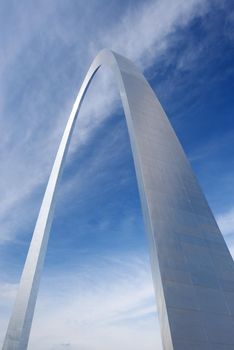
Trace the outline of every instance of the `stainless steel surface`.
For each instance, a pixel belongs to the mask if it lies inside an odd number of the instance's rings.
[[[119,55],[108,50],[103,50],[95,58],[86,76],[74,105],[61,141],[36,224],[22,276],[18,293],[2,350],[25,350],[27,346],[46,249],[52,220],[57,188],[73,129],[79,109],[87,88],[94,74],[102,64],[110,66],[114,71],[123,105],[128,127],[146,228],[148,234],[153,277],[158,308],[164,350],[234,350],[234,267],[232,258],[180,144],[164,112],[151,87],[130,61]]]

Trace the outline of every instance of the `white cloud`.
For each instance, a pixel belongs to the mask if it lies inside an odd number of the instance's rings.
[[[61,135],[62,130],[72,104],[73,94],[67,95],[69,81],[66,72],[67,66],[72,60],[66,64],[66,60],[54,70],[58,56],[55,56],[48,75],[43,79],[40,91],[34,91],[29,85],[24,92],[24,98],[20,104],[20,127],[16,112],[13,120],[11,115],[7,116],[2,106],[2,114],[4,118],[1,122],[3,132],[0,155],[2,169],[0,187],[2,200],[0,209],[1,229],[0,241],[11,240],[19,234],[19,230],[23,231],[35,213],[34,209],[37,205],[31,196],[47,179]],[[87,31],[87,37],[83,37],[82,27],[84,23],[79,19],[73,32],[76,32],[77,45],[73,59],[79,54],[79,60],[83,65],[74,67],[78,81],[81,81],[81,73],[84,74],[84,63],[104,46],[110,47],[127,56],[136,62],[143,68],[149,67],[160,54],[164,53],[169,43],[168,35],[174,31],[180,26],[186,25],[192,18],[206,11],[206,1],[196,0],[181,0],[177,1],[167,0],[145,2],[129,10],[122,17],[120,23],[114,24],[103,32],[100,27],[94,44]],[[43,27],[46,32],[42,32],[44,44],[54,42],[62,43],[68,45],[74,45],[74,35],[63,26],[56,17],[56,11],[42,2],[37,13],[32,19],[33,24],[28,31],[27,22],[23,21],[24,11],[20,11],[18,22],[16,17],[14,29],[18,31],[17,40],[8,41],[3,67],[6,75],[11,65],[30,50],[34,38]],[[92,88],[82,109],[79,124],[79,131],[75,133],[72,150],[76,149],[79,142],[87,142],[97,126],[118,106],[116,90],[113,83],[108,74],[100,74],[96,87]],[[48,54],[53,58],[53,49],[50,54],[43,45],[40,52],[31,50],[30,70],[35,82],[39,81],[37,76],[40,71],[40,57]],[[53,92],[55,88],[68,96],[67,102],[59,107],[53,103]],[[59,69],[60,78],[64,80],[63,87],[57,78]],[[9,94],[9,90],[2,84],[1,90]],[[25,216],[22,211],[27,212],[27,207],[31,211]],[[50,30],[46,30],[49,22]],[[84,13],[83,21],[87,20]],[[82,31],[82,37],[78,36]],[[86,49],[86,43],[90,44]],[[25,79],[21,75],[19,79]],[[27,79],[32,78],[26,75]],[[17,100],[13,103],[17,104]]]
[[[145,347],[149,350],[154,349],[157,343],[157,350],[161,349],[159,331],[154,294],[148,259],[144,256],[125,255],[125,256],[100,257],[88,265],[78,268],[77,273],[66,271],[51,273],[44,277],[35,315],[30,341],[29,349],[39,350],[64,348],[66,343],[72,349],[102,350],[125,348],[129,350],[139,350]],[[3,337],[4,326],[0,333],[1,340]],[[5,303],[9,303],[9,299],[5,299]]]
[[[232,206],[232,208],[228,210],[228,211],[218,215],[217,218],[217,222],[221,231],[225,238],[225,239],[230,251],[233,258],[234,260],[234,209]]]
[[[128,57],[136,62],[144,69],[150,66],[160,54],[164,53],[170,43],[170,39],[169,35],[175,31],[180,27],[187,25],[189,21],[195,17],[204,14],[207,10],[208,1],[198,0],[178,0],[176,1],[170,0],[164,1],[152,1],[144,3],[134,9],[131,8],[124,17],[120,20],[119,24],[105,33],[103,33],[103,37],[101,40],[104,46],[110,47]]]
[[[14,283],[9,283],[0,281],[0,286],[0,344],[2,343],[3,337],[5,334],[2,333],[6,331],[7,324],[10,314],[11,309],[16,295],[18,285]]]
[[[18,286],[17,284],[5,283],[1,283],[0,286],[0,298],[1,302],[7,300],[13,300],[11,299],[15,298],[16,292]]]
[[[221,231],[224,235],[228,235],[233,234],[234,236],[234,208],[231,208],[231,209],[224,213],[217,216],[217,221]]]

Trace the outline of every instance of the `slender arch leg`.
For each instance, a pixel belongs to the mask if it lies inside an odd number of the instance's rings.
[[[234,275],[233,261],[204,196],[200,188],[178,140],[156,96],[144,77],[129,60],[109,50],[103,50],[95,58],[84,80],[67,123],[56,157],[43,200],[24,267],[17,296],[3,346],[3,350],[27,350],[28,342],[42,270],[47,247],[58,186],[77,115],[88,86],[96,72],[102,64],[110,66],[115,74],[126,118],[137,178],[146,230],[148,234],[153,278],[157,301],[164,350],[209,350],[213,349],[226,350],[234,348]]]

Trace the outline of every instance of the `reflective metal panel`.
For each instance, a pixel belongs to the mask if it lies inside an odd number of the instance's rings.
[[[97,55],[90,68],[82,85],[68,121],[55,161],[50,177],[39,214],[23,272],[18,293],[2,350],[25,350],[27,346],[43,264],[47,246],[53,213],[57,186],[62,173],[63,165],[76,118],[83,98],[90,81],[100,65],[105,64],[113,69],[118,85],[127,122],[146,228],[148,233],[152,270],[160,321],[164,350],[227,350],[234,349],[234,268],[233,261],[205,198],[192,171],[181,146],[156,96],[144,77],[129,60],[108,50],[103,50]]]

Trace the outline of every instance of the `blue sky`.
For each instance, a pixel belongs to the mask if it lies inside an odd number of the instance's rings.
[[[209,0],[107,1],[103,0],[75,1],[4,1],[0,3],[0,88],[0,155],[1,165],[0,190],[0,345],[3,339],[22,268],[48,177],[65,124],[84,76],[93,58],[100,49],[108,47],[130,58],[142,70],[157,94],[188,156],[233,255],[234,251],[234,118],[234,7],[231,0]],[[104,67],[98,72],[83,104],[68,156],[63,178],[61,182],[53,227],[30,340],[29,349],[39,350],[66,349],[78,350],[162,349],[149,264],[148,252],[129,141],[122,109],[112,73]]]

